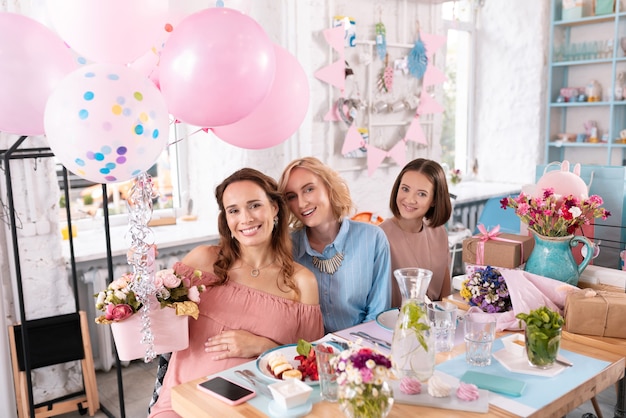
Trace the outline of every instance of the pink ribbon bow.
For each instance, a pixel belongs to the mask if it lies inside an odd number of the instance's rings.
[[[485,242],[491,240],[504,242],[519,243],[519,241],[499,237],[500,233],[500,225],[497,225],[489,231],[482,223],[476,226],[481,234],[475,235],[480,241],[478,242],[476,254],[476,264],[480,265],[484,265],[484,248]],[[523,264],[524,259],[523,254],[523,246],[520,242],[520,259]]]

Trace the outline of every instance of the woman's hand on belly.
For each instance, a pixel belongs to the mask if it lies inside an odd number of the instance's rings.
[[[248,358],[256,357],[265,351],[278,345],[278,344],[268,338],[257,335],[244,330],[228,330],[208,339],[205,343],[205,352],[216,354],[211,358],[214,360],[219,360],[233,357]]]

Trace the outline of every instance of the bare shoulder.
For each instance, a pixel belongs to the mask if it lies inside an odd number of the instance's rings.
[[[294,263],[294,273],[293,278],[301,293],[301,303],[310,304],[314,305],[319,303],[318,285],[317,280],[313,272],[304,266],[298,263]]]
[[[191,250],[181,261],[184,264],[203,271],[213,271],[213,265],[217,258],[219,251],[219,247],[214,245],[200,245]]]

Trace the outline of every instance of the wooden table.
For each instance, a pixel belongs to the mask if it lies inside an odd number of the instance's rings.
[[[595,376],[561,397],[554,400],[543,408],[535,413],[531,417],[561,416],[565,415],[607,388],[613,385],[623,377],[626,366],[624,356],[595,347],[590,347],[580,342],[564,339],[561,348],[612,363]],[[248,418],[265,417],[263,413],[247,403],[234,407],[230,406],[199,391],[195,386],[204,378],[200,378],[177,386],[172,389],[172,402],[174,410],[185,418],[242,417]],[[397,418],[410,416],[431,417],[441,417],[443,412],[448,417],[485,417],[486,414],[471,412],[448,410],[418,406],[395,403],[388,417]],[[307,417],[333,417],[342,415],[337,404],[323,401],[313,405],[312,411]],[[441,363],[464,352],[464,345],[458,345],[450,353],[438,353],[436,362]],[[512,412],[490,405],[488,417],[517,417]]]

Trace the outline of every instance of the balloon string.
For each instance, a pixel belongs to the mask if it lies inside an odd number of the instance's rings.
[[[154,285],[155,257],[154,237],[152,231],[148,226],[153,211],[152,202],[159,194],[154,190],[151,177],[144,171],[136,179],[127,199],[129,222],[129,233],[132,240],[127,262],[133,267],[133,276],[130,286],[137,298],[143,305],[141,314],[142,324],[142,337],[140,342],[146,346],[145,360],[146,364],[156,358],[156,353],[154,347],[154,337],[152,333],[150,318],[152,296],[157,292]]]

